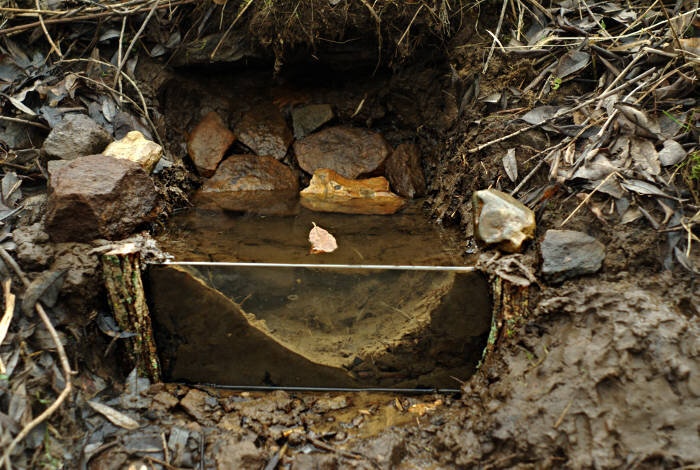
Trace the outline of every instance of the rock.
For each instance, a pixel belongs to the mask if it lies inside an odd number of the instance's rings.
[[[337,126],[326,129],[294,143],[294,148],[300,167],[312,175],[316,170],[324,168],[333,170],[343,177],[352,179],[372,173],[379,169],[392,151],[389,146],[381,135],[367,130],[342,126]]]
[[[247,155],[234,155],[222,162],[214,176],[207,181],[197,195],[198,205],[205,208],[215,208],[234,211],[245,211],[262,214],[273,215],[290,215],[296,213],[297,208],[299,185],[297,176],[292,169],[269,156]]]
[[[48,267],[53,261],[54,257],[54,253],[49,241],[49,237],[39,222],[32,225],[19,227],[13,231],[12,235],[17,248],[16,250],[17,258],[24,268],[28,270],[42,269]]]
[[[265,467],[266,460],[263,449],[256,446],[253,440],[245,440],[239,441],[237,437],[228,437],[217,442],[212,453],[215,461],[217,470],[242,469],[254,469]]]
[[[605,249],[604,245],[592,237],[582,232],[565,230],[548,230],[541,244],[541,252],[543,260],[542,273],[546,279],[552,282],[558,282],[581,275],[595,273],[601,268],[605,255]]]
[[[187,143],[187,150],[199,174],[206,177],[212,176],[215,172],[217,167],[223,158],[227,150],[236,139],[235,135],[226,126],[221,118],[216,112],[212,111],[205,116],[195,127],[189,137]]]
[[[102,154],[116,158],[125,159],[138,163],[147,173],[151,173],[163,155],[163,151],[162,147],[154,142],[147,140],[140,131],[131,131],[121,139],[108,145]]]
[[[280,110],[274,104],[270,103],[256,106],[244,115],[236,126],[235,131],[240,141],[252,150],[256,155],[269,155],[278,160],[283,160],[293,139],[293,136]]]
[[[103,155],[93,155],[78,158],[52,171],[50,175],[50,192],[47,205],[46,230],[53,241],[89,241],[97,238],[116,239],[129,235],[136,227],[155,218],[157,195],[154,183],[141,167],[136,163]]]
[[[332,119],[334,115],[331,105],[325,104],[314,104],[296,108],[292,112],[292,120],[295,138],[300,139],[305,137],[313,132]]]
[[[488,189],[475,192],[473,196],[474,220],[475,233],[478,239],[488,244],[497,244],[500,249],[509,252],[516,252],[520,251],[522,244],[525,240],[533,238],[535,227],[535,216],[533,211],[511,196],[502,192],[492,189]]]
[[[404,197],[411,198],[424,195],[426,190],[426,184],[420,162],[420,152],[418,148],[415,144],[400,144],[387,159],[385,165],[385,174],[390,183],[394,191]]]
[[[49,157],[67,160],[72,160],[83,156],[101,153],[113,139],[107,131],[86,115],[82,114],[66,114],[51,131],[44,142],[42,150]]]
[[[308,187],[300,193],[302,205],[314,211],[329,212],[336,212],[352,214],[376,214],[383,215],[395,213],[405,205],[406,201],[389,190],[389,182],[383,177],[378,177],[360,180],[347,179],[330,169],[319,169],[314,174]]]

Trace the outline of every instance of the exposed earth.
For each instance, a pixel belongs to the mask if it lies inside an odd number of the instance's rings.
[[[700,239],[700,166],[696,87],[698,70],[697,5],[606,2],[412,2],[348,0],[175,2],[138,0],[133,2],[13,1],[0,8],[0,147],[2,154],[0,277],[4,286],[0,333],[0,461],[6,468],[167,469],[504,468],[700,468]],[[444,265],[475,263],[489,280],[495,318],[477,372],[453,379],[459,394],[430,394],[359,392],[247,391],[151,380],[133,362],[134,333],[118,326],[105,287],[102,255],[127,244],[146,262],[170,254],[192,260]],[[313,254],[303,244],[313,222],[337,236],[338,252]],[[304,348],[343,365],[327,336],[328,344],[304,338]],[[403,296],[419,305],[416,292]],[[247,357],[234,358],[254,370]]]

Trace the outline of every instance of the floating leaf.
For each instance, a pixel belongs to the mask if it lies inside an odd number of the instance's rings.
[[[324,253],[329,253],[334,251],[338,248],[336,240],[329,232],[313,223],[314,226],[309,233],[309,241],[312,245],[311,249],[311,253],[315,254]]]

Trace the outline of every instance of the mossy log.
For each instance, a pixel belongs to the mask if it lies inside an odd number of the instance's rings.
[[[134,332],[135,336],[125,339],[128,356],[132,366],[138,367],[139,373],[149,378],[153,381],[160,381],[160,367],[152,331],[151,319],[145,296],[141,275],[141,264],[139,252],[120,252],[116,251],[102,255],[102,263],[104,279],[110,304],[116,321],[121,331]]]

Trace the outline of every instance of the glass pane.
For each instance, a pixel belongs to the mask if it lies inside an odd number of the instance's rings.
[[[466,268],[408,267],[397,269],[357,266],[340,268],[327,265],[247,265],[232,263],[175,264],[150,266],[149,273],[151,308],[156,338],[166,380],[232,385],[334,387],[426,387],[455,388],[472,374],[482,352],[491,323],[489,286],[483,276]]]

